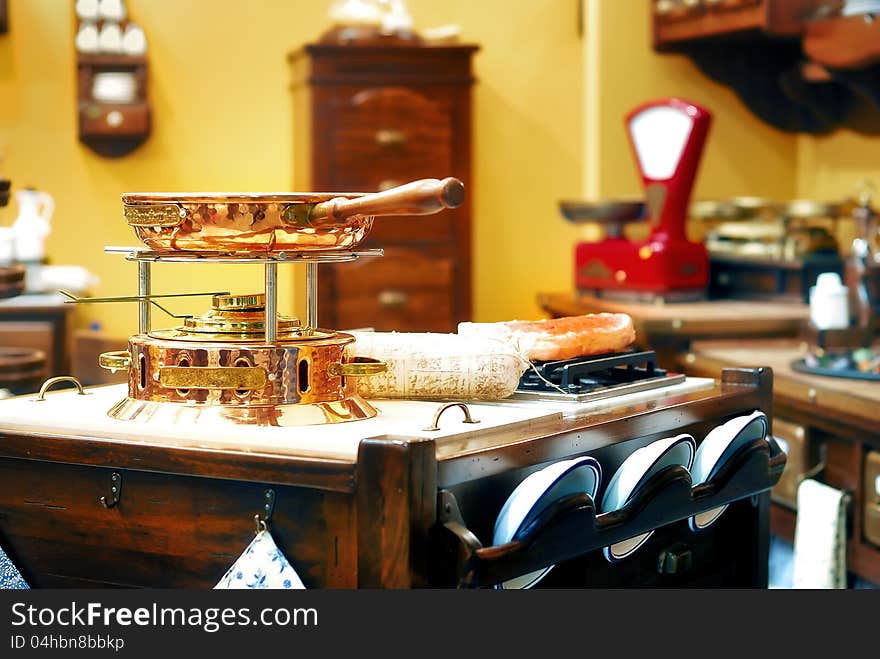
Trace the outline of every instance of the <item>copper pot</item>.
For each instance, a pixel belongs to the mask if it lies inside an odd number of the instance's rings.
[[[371,229],[374,217],[386,215],[424,215],[459,206],[463,201],[464,185],[454,177],[442,180],[424,179],[377,193],[281,193],[277,194],[213,193],[127,193],[122,196],[126,221],[145,245],[156,252],[193,251],[215,253],[254,253],[320,250],[349,250],[363,243]]]
[[[246,296],[215,295],[210,313],[188,319],[179,328],[158,330],[129,337],[128,350],[101,354],[99,362],[103,368],[128,371],[128,397],[108,412],[112,418],[144,420],[157,415],[200,415],[218,416],[240,423],[263,425],[302,425],[339,422],[375,416],[376,410],[349,388],[347,379],[385,372],[385,363],[345,356],[344,348],[356,339],[347,333],[301,327],[296,318],[278,317],[277,342],[268,344],[262,338],[265,327],[265,297],[261,294]]]

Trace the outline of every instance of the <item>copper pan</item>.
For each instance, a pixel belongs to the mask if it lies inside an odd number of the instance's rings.
[[[192,251],[214,253],[256,253],[288,251],[349,250],[363,243],[371,229],[374,217],[393,215],[427,215],[458,206],[463,202],[464,185],[455,178],[424,179],[376,193],[127,193],[122,195],[125,219],[146,246],[157,252]]]

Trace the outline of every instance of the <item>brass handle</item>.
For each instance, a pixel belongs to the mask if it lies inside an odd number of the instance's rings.
[[[382,290],[377,296],[378,303],[385,308],[397,308],[405,306],[408,300],[408,296],[406,292],[397,290]]]
[[[126,350],[118,351],[106,352],[99,355],[98,363],[101,368],[107,369],[113,371],[128,369],[131,363],[131,358],[130,353]]]
[[[465,403],[457,402],[450,403],[447,403],[441,406],[434,415],[433,421],[431,426],[423,429],[424,431],[431,432],[440,430],[439,423],[440,418],[445,411],[451,408],[456,407],[461,408],[464,414],[464,418],[463,423],[474,424],[480,423],[480,421],[472,418],[469,408]]]
[[[133,205],[123,204],[123,214],[129,226],[138,227],[175,227],[181,225],[186,215],[186,210],[176,204]]]
[[[81,383],[75,376],[58,376],[46,380],[41,387],[35,401],[45,401],[45,394],[56,384],[63,382],[70,382],[74,384],[78,391],[78,395],[87,395],[87,392],[85,392]]]
[[[159,382],[161,386],[172,389],[210,389],[233,390],[259,390],[264,388],[269,380],[266,370],[261,367],[204,367],[182,366],[167,366],[159,368]]]
[[[376,360],[368,360],[368,358],[354,357],[355,361],[340,363],[331,363],[328,367],[328,373],[332,376],[356,377],[369,376],[383,373],[387,371],[387,363]]]
[[[388,129],[381,129],[376,131],[375,136],[375,140],[378,145],[387,147],[394,146],[400,146],[406,142],[406,135],[402,130]]]

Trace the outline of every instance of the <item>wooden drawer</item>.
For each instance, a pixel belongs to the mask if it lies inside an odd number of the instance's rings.
[[[876,546],[880,548],[880,451],[869,451],[865,457],[863,499],[864,512],[863,527],[866,540]]]
[[[347,190],[378,191],[421,178],[441,178],[452,175],[452,118],[449,100],[442,95],[429,97],[418,90],[396,87],[374,87],[350,92],[333,100],[335,130],[331,155],[334,189]],[[380,242],[398,242],[412,240],[442,241],[452,239],[452,222],[448,213],[417,218],[407,217],[384,217],[374,226],[373,237]]]
[[[32,587],[144,587],[212,588],[254,537],[254,512],[260,512],[265,490],[272,487],[280,503],[273,517],[272,533],[309,587],[355,587],[355,521],[349,495],[315,489],[224,479],[197,478],[138,471],[0,458],[0,524],[9,543],[5,548],[27,569],[24,575]],[[120,503],[113,508],[104,508],[99,499],[108,494],[113,472],[121,479]]]
[[[81,105],[79,117],[79,128],[81,136],[92,137],[121,136],[139,136],[147,134],[150,129],[150,114],[149,107],[145,104],[106,104],[86,103]]]
[[[779,481],[772,491],[772,496],[775,502],[783,504],[791,509],[795,509],[797,505],[797,491],[801,481],[812,471],[818,460],[817,451],[812,444],[808,428],[792,422],[784,420],[777,416],[773,420],[773,433],[775,438],[787,455],[787,459],[785,469]]]
[[[454,330],[453,280],[455,266],[452,258],[427,256],[408,250],[386,250],[386,256],[382,259],[360,261],[335,271],[336,305],[336,323],[339,328],[371,327],[379,331],[423,331],[448,332]]]

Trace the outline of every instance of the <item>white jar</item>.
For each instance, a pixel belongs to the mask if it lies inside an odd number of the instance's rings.
[[[834,329],[846,329],[849,325],[848,288],[842,284],[840,277],[837,273],[827,272],[819,275],[815,286],[810,289],[810,318],[814,327],[821,330]]]

